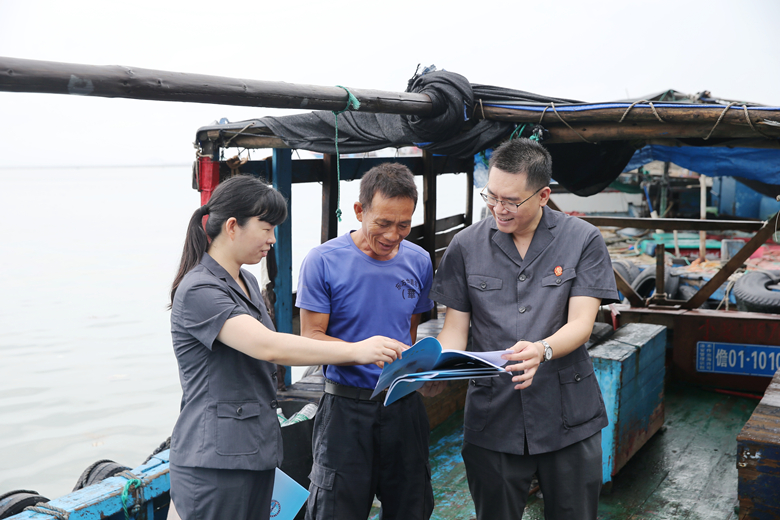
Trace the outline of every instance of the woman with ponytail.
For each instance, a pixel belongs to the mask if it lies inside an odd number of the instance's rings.
[[[173,431],[170,458],[171,496],[182,519],[268,519],[275,471],[282,459],[281,433],[276,414],[276,364],[296,365],[388,363],[399,357],[405,346],[389,338],[375,337],[355,343],[320,341],[275,332],[255,277],[240,267],[244,264],[256,264],[267,255],[275,239],[273,229],[287,217],[286,202],[280,193],[258,179],[239,175],[219,185],[208,204],[195,211],[190,221],[180,265],[171,292],[171,323],[173,344],[178,363],[183,395],[181,412]]]

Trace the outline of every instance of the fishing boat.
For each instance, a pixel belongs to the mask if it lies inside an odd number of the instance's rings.
[[[473,180],[490,149],[503,140],[520,136],[541,140],[553,156],[554,178],[564,190],[582,196],[598,193],[611,184],[632,164],[657,159],[711,176],[723,174],[723,165],[741,157],[739,172],[729,168],[729,174],[748,179],[764,191],[780,193],[780,108],[714,98],[707,92],[689,96],[671,90],[641,99],[592,104],[470,83],[460,75],[433,70],[414,75],[406,92],[386,92],[339,87],[320,87],[182,74],[125,67],[104,67],[0,58],[0,91],[46,93],[319,110],[306,114],[213,124],[197,129],[192,187],[199,191],[204,204],[220,181],[238,173],[262,176],[291,200],[293,183],[322,183],[321,240],[336,237],[340,181],[358,179],[373,165],[386,159],[364,155],[386,147],[413,147],[415,153],[394,158],[422,177],[424,222],[407,237],[428,251],[435,267],[453,236],[474,221]],[[780,324],[775,314],[698,309],[745,261],[774,234],[777,214],[763,221],[582,216],[598,226],[679,231],[737,230],[753,236],[711,279],[683,301],[669,297],[665,289],[665,255],[657,255],[655,293],[641,296],[617,268],[616,283],[629,304],[604,308],[589,349],[600,372],[602,391],[614,410],[612,435],[605,435],[604,495],[599,508],[605,518],[650,518],[680,516],[692,518],[780,518],[776,465],[780,435],[764,434],[778,428],[778,360]],[[107,479],[66,496],[40,504],[14,518],[165,518],[168,513],[167,451],[163,450],[139,467],[120,470]],[[432,428],[431,446],[433,478],[437,503],[434,518],[474,518],[458,450],[465,388],[451,384],[445,393],[426,401]],[[268,294],[278,331],[297,332],[293,295],[291,252],[291,219],[278,227],[278,241],[268,266]],[[437,215],[438,177],[455,173],[465,175],[464,212],[444,218]],[[321,396],[321,382],[315,373],[293,384],[288,370],[278,392],[289,411]],[[286,471],[304,485],[308,474],[306,444],[312,425],[303,423],[287,435],[299,438],[285,447]],[[264,160],[224,159],[225,150],[272,148],[272,156]],[[420,336],[437,334],[446,309],[432,311],[420,328]],[[293,159],[292,149],[303,149],[322,154],[320,159]],[[541,517],[541,501],[530,499],[528,517]],[[0,497],[0,511],[22,493]],[[762,370],[746,368],[746,358]]]

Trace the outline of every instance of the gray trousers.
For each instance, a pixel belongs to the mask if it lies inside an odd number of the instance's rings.
[[[359,400],[326,394],[322,398],[315,420],[313,439],[314,462],[311,474],[306,520],[367,520],[375,495],[382,501],[382,520],[427,520],[432,514],[433,500],[428,459],[429,422],[420,394],[414,393],[386,407],[380,402]]]
[[[597,518],[598,502],[602,481],[602,464],[601,431],[591,437],[556,451],[537,455],[516,455],[493,451],[464,442],[462,453],[465,464],[470,491],[475,504],[478,520],[512,519],[517,520],[522,518],[533,475],[537,474],[544,501],[545,520],[593,520]]]
[[[275,475],[275,470],[260,471],[199,468],[186,467],[170,464],[171,498],[182,520],[216,520],[220,519],[241,520],[269,520]]]

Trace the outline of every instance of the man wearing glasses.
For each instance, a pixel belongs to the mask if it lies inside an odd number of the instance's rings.
[[[600,304],[617,301],[617,292],[607,249],[600,232],[588,223],[545,207],[550,197],[551,157],[541,143],[519,138],[497,147],[490,160],[489,181],[481,194],[493,216],[471,226],[454,237],[441,261],[429,296],[448,307],[442,332],[438,337],[444,348],[465,350],[470,326],[474,351],[511,350],[507,354],[509,374],[470,381],[465,408],[463,457],[478,520],[522,517],[532,477],[536,473],[544,496],[545,519],[595,519],[602,478],[601,429],[607,425],[606,412],[585,343],[589,339]]]

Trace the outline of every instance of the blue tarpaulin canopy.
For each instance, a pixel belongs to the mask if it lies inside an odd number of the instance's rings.
[[[739,146],[668,146],[656,144],[650,144],[636,151],[623,171],[631,171],[652,161],[670,162],[679,166],[704,175],[716,177],[725,176],[740,177],[757,181],[766,184],[780,185],[780,148],[751,148]]]

